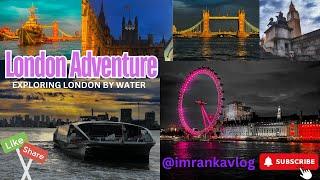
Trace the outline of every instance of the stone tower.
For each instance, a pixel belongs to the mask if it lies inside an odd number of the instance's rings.
[[[281,120],[282,114],[281,108],[282,107],[278,106],[277,116],[277,120]]]
[[[292,39],[293,38],[300,36],[301,36],[301,32],[300,19],[298,11],[296,10],[294,5],[291,0],[291,2],[289,7],[289,11],[287,15],[288,26],[293,29],[291,32]]]
[[[237,36],[240,38],[244,38],[246,37],[245,26],[245,14],[244,10],[239,10],[238,13],[238,31]]]
[[[210,21],[209,23],[210,19],[210,14],[209,10],[205,9],[207,10],[203,10],[203,29],[202,36],[205,37],[210,37]]]

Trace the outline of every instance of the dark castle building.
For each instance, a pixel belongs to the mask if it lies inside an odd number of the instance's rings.
[[[166,42],[163,37],[159,44],[155,44],[153,36],[152,34],[148,34],[147,39],[142,39],[140,35],[139,34],[139,28],[138,19],[137,15],[134,19],[134,23],[132,22],[130,18],[129,19],[127,23],[125,17],[122,18],[122,27],[121,32],[122,30],[121,37],[117,40],[113,40],[113,45],[116,46],[120,46],[124,48],[132,48],[137,50],[141,52],[139,55],[148,53],[150,51],[154,50],[154,53],[159,54],[160,57],[164,57],[158,53],[160,53],[159,51],[163,52],[163,50],[157,48],[165,47]],[[154,49],[150,48],[152,47],[156,48]]]
[[[287,18],[284,17],[282,12],[280,11],[278,16],[276,16],[277,20],[275,22],[272,17],[269,22],[268,29],[264,32],[266,36],[262,39],[261,44],[262,47],[265,52],[270,53],[277,56],[285,57],[289,57],[295,60],[320,61],[320,29],[302,35],[301,27],[300,22],[300,17],[299,13],[292,2],[291,2],[289,6],[289,10],[287,14]]]
[[[159,42],[154,42],[152,32],[148,34],[146,39],[142,39],[139,30],[138,17],[135,17],[134,22],[129,18],[128,22],[126,22],[126,18],[124,16],[121,23],[120,21],[118,26],[122,26],[122,31],[121,36],[118,40],[112,36],[110,32],[110,28],[106,22],[105,15],[103,9],[103,1],[99,13],[94,11],[89,1],[87,0],[83,0],[82,3],[82,43],[82,53],[85,53],[86,50],[93,50],[93,55],[122,55],[123,52],[129,52],[130,55],[155,55],[160,59],[164,59],[164,52],[167,42],[163,39]]]
[[[100,11],[98,18],[98,23],[99,23],[101,27],[99,28],[101,28],[102,36],[106,38],[102,38],[105,39],[105,44],[110,45],[111,45],[112,40],[112,36],[110,34],[110,28],[105,24],[107,24],[104,13],[103,8],[103,3],[102,3]]]
[[[122,31],[121,40],[123,43],[132,45],[134,44],[138,44],[140,38],[141,41],[141,38],[139,37],[138,28],[139,30],[138,22],[138,18],[136,17],[135,16],[134,25],[130,19],[129,20],[127,24],[124,16],[123,18],[122,21]]]

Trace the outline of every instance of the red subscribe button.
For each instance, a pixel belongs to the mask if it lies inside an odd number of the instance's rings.
[[[261,170],[298,170],[299,168],[313,170],[317,170],[319,166],[319,159],[318,154],[313,154],[293,153],[261,153],[259,159],[259,165]]]

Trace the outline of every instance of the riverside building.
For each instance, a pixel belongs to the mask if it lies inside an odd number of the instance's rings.
[[[262,117],[258,116],[253,113],[252,118],[248,119],[238,119],[223,121],[221,136],[224,138],[244,138],[242,139],[250,138],[254,138],[258,139],[262,138],[269,139],[275,138],[309,140],[320,140],[320,110],[317,115],[302,115],[302,111],[300,115],[295,114],[287,116],[283,116],[279,106],[274,116],[266,117]],[[228,109],[228,105],[227,107],[224,109]]]

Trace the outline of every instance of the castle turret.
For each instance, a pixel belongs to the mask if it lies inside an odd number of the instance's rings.
[[[103,4],[103,0],[102,3],[99,15],[98,20],[102,26],[103,27],[105,27],[105,22],[106,24],[105,19],[104,11]]]
[[[134,38],[137,42],[138,38],[138,33],[139,35],[138,30],[138,19],[136,15],[134,22],[135,30],[135,37]]]
[[[125,17],[123,17],[122,20],[122,29],[126,28],[125,27]]]
[[[287,13],[287,17],[288,25],[291,29],[292,27],[291,36],[292,38],[296,38],[295,37],[301,36],[301,32],[300,19],[298,11],[296,10],[294,5],[291,0],[291,2],[289,8],[289,12]]]
[[[122,29],[121,40],[124,40],[125,38],[125,25],[126,27],[125,17],[123,17],[122,20]]]

